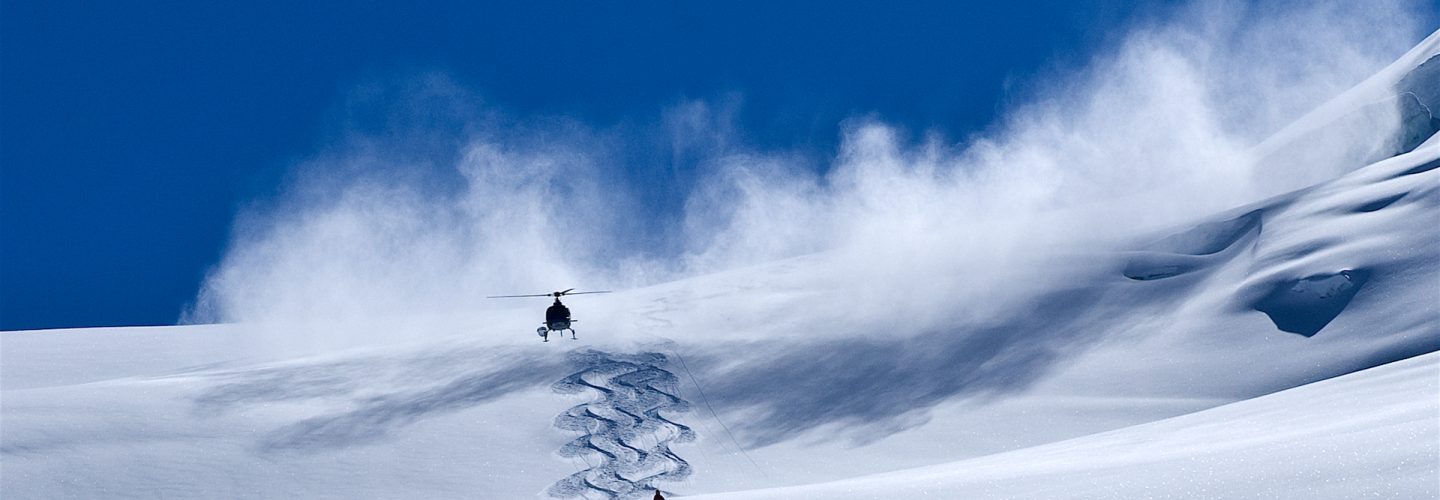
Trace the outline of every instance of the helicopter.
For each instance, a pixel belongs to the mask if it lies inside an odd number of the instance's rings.
[[[561,302],[560,298],[567,295],[611,293],[610,291],[596,291],[574,292],[575,288],[543,294],[490,296],[486,298],[512,298],[535,297],[554,297],[554,302],[546,311],[545,322],[537,330],[537,334],[541,337],[543,342],[548,342],[548,336],[550,332],[561,332],[560,335],[563,339],[563,331],[568,330],[572,335],[572,340],[576,340],[575,331],[572,327],[572,323],[578,320],[572,319],[568,308]]]

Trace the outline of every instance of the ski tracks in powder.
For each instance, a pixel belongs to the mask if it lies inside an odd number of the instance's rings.
[[[554,426],[578,436],[558,450],[562,457],[581,459],[587,468],[554,483],[548,490],[550,496],[564,498],[588,497],[596,494],[610,499],[633,498],[648,494],[656,488],[655,483],[684,480],[692,473],[691,466],[670,449],[671,444],[693,441],[696,436],[692,429],[662,415],[662,411],[673,414],[690,411],[690,404],[678,396],[678,377],[663,368],[669,360],[661,353],[615,354],[592,350],[572,352],[568,359],[579,370],[552,385],[554,392],[565,394],[594,393],[596,397],[589,402],[571,407],[556,417]]]

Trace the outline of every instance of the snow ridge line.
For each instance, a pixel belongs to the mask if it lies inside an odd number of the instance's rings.
[[[556,417],[554,427],[577,433],[578,437],[560,448],[559,455],[569,458],[581,457],[589,467],[552,484],[547,492],[551,497],[566,498],[585,497],[596,492],[610,499],[639,498],[654,491],[656,482],[685,480],[692,473],[691,465],[670,449],[670,444],[694,441],[696,435],[691,428],[665,417],[661,412],[688,412],[690,404],[676,395],[679,378],[663,368],[669,360],[662,353],[615,354],[592,350],[571,352],[568,360],[580,370],[551,385],[555,392],[565,394],[592,392],[598,396],[592,401],[569,408]]]

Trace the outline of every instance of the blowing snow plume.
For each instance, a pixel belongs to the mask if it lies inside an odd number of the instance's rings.
[[[815,285],[857,290],[863,314],[879,320],[934,310],[935,297],[996,307],[1027,292],[1026,281],[1063,279],[1064,270],[1047,264],[1060,256],[1102,250],[1161,226],[1301,187],[1363,164],[1368,150],[1332,152],[1324,162],[1258,161],[1253,147],[1291,121],[1379,69],[1421,37],[1427,14],[1419,3],[1398,1],[1281,6],[1201,3],[1165,12],[1160,21],[1140,21],[1078,71],[1058,71],[1032,83],[986,132],[957,142],[933,131],[913,140],[903,126],[869,118],[842,123],[842,145],[820,166],[802,160],[814,152],[764,150],[744,145],[731,118],[738,100],[682,102],[651,128],[603,127],[563,117],[506,118],[447,78],[433,75],[362,89],[345,109],[349,116],[379,114],[385,128],[347,124],[332,148],[301,164],[283,194],[242,214],[229,251],[204,284],[188,321],[365,323],[367,318],[447,314],[479,308],[485,295],[568,286],[629,287],[820,252],[836,263],[814,277]],[[1385,141],[1399,126],[1400,114],[1393,106],[1365,120],[1326,132],[1349,138],[1337,145]],[[656,146],[693,165],[694,172],[634,166],[626,159],[657,156],[632,150]]]

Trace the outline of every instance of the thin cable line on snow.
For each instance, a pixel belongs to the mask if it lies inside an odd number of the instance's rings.
[[[768,481],[769,478],[768,474],[758,464],[739,444],[729,427],[720,418],[708,400],[708,398],[681,355],[677,351],[672,348],[671,351],[681,363],[682,367],[692,381],[701,397],[702,401],[715,419],[720,424],[735,447]]]

